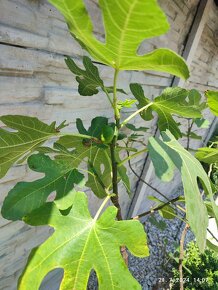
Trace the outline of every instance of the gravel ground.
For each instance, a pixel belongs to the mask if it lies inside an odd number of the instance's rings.
[[[149,257],[141,259],[131,256],[129,258],[129,268],[133,275],[139,282],[142,286],[142,290],[151,290],[154,285],[163,280],[168,281],[170,275],[172,267],[170,262],[171,260],[169,257],[168,253],[173,253],[179,244],[181,233],[184,227],[184,223],[178,219],[170,220],[163,220],[158,214],[154,214],[156,220],[165,222],[166,226],[164,230],[159,229],[150,222],[148,217],[145,223],[145,230],[147,234],[148,241],[150,253]],[[186,244],[193,239],[193,234],[189,230],[186,236]],[[165,288],[159,287],[155,289],[163,289]]]

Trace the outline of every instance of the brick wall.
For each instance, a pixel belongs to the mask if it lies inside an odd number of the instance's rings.
[[[37,117],[48,123],[54,120],[60,122],[66,119],[70,124],[69,130],[75,128],[75,118],[80,117],[88,127],[90,121],[96,114],[112,118],[112,113],[105,97],[101,94],[90,97],[82,97],[78,95],[76,82],[64,63],[64,55],[70,55],[80,63],[80,57],[85,53],[71,37],[61,15],[44,0],[5,0],[0,2],[0,61],[1,65],[0,82],[1,87],[0,96],[0,114],[23,114]],[[21,222],[11,222],[1,218],[0,223],[0,290],[16,290],[16,282],[23,268],[30,250],[44,240],[49,235],[49,229],[44,227],[34,228],[28,226]],[[166,35],[152,39],[144,43],[139,51],[143,52],[148,51],[157,47],[168,47],[180,53],[183,49],[184,43],[194,17],[198,0],[159,0],[161,5],[165,11],[171,24],[171,29]],[[189,86],[196,86],[203,90],[209,86],[216,87],[217,81],[214,76],[217,71],[217,45],[212,38],[216,25],[216,11],[211,11],[210,20],[205,28],[200,46],[196,52],[196,58],[193,62],[192,69],[193,74]],[[164,87],[171,85],[172,76],[163,73],[145,72],[122,72],[119,77],[119,86],[129,92],[128,82],[142,82],[147,97],[152,98],[160,93]],[[18,180],[31,180],[36,176],[28,170],[26,164],[18,166],[14,166],[6,176],[0,182],[0,206],[7,193]],[[101,20],[95,0],[86,1],[95,20],[94,24],[96,33],[99,38],[103,38]],[[112,70],[103,66],[99,66],[99,70],[106,84],[112,85]],[[126,213],[131,200],[121,187],[122,196],[121,203]],[[133,166],[139,174],[144,166],[144,157],[135,158]],[[94,213],[100,202],[88,191],[91,211]],[[156,119],[149,123],[150,128],[144,139],[156,131]],[[137,179],[131,174],[132,192],[135,191]],[[49,284],[48,289],[56,289],[54,285],[56,280],[52,278],[53,284]],[[135,121],[137,125],[145,124],[138,117]],[[132,111],[127,110],[124,118]],[[205,77],[207,73],[207,82]]]

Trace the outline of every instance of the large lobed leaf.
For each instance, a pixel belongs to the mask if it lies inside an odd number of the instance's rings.
[[[101,138],[104,125],[108,125],[108,119],[104,117],[97,117],[92,120],[91,125],[88,129],[85,129],[81,120],[77,118],[77,127],[80,134],[63,136],[54,144],[54,148],[41,147],[37,148],[41,153],[33,155],[28,159],[28,164],[29,168],[37,172],[44,173],[44,177],[31,182],[18,182],[13,189],[11,189],[8,195],[5,199],[2,209],[2,215],[9,220],[18,220],[23,218],[27,214],[43,205],[51,193],[56,193],[55,198],[55,202],[58,208],[63,210],[69,207],[74,190],[74,185],[84,186],[85,182],[84,176],[75,168],[85,168],[81,166],[84,162],[86,165],[85,170],[88,174],[88,179],[86,184],[98,198],[103,198],[107,195],[106,191],[111,189],[112,185],[112,171],[109,146],[102,143]],[[130,186],[128,177],[126,173],[126,169],[123,165],[119,167],[119,180],[122,179],[127,191],[130,192]],[[55,155],[55,161],[42,153],[51,153]],[[117,152],[117,159],[119,162],[119,149]]]
[[[195,118],[201,118],[201,111],[204,107],[203,103],[200,103],[201,95],[195,90],[188,91],[182,88],[177,87],[171,88],[166,88],[160,96],[156,97],[152,103],[148,98],[145,97],[143,89],[140,84],[134,83],[136,84],[130,84],[130,89],[134,96],[138,101],[138,109],[142,108],[150,103],[151,103],[150,107],[140,113],[141,117],[145,120],[151,120],[153,117],[152,110],[158,114],[158,126],[160,131],[164,131],[168,129],[176,138],[182,137],[182,134],[177,123],[173,118],[172,115],[176,115],[184,117]]]
[[[37,248],[32,251],[29,258],[28,263],[20,279],[18,289],[21,290],[38,290],[40,286],[41,282],[48,272],[56,268],[64,268],[64,276],[60,288],[62,290],[68,290],[72,289],[79,290],[86,290],[89,276],[92,269],[96,270],[99,286],[98,290],[113,289],[124,289],[128,290],[137,289],[141,289],[140,285],[130,274],[120,252],[120,247],[125,245],[132,254],[139,257],[143,257],[148,255],[148,248],[146,242],[146,236],[142,226],[137,220],[125,221],[115,221],[117,210],[115,207],[108,207],[98,220],[91,218],[88,208],[87,199],[84,193],[75,192],[71,210],[67,216],[62,215],[53,203],[49,203],[25,218],[25,222],[35,226],[42,225],[51,225],[55,230],[54,234]]]
[[[64,160],[59,160],[55,161],[43,154],[35,154],[28,158],[28,164],[31,169],[37,172],[40,172],[46,174],[43,178],[30,182],[18,182],[15,186],[8,194],[3,203],[2,212],[3,217],[10,220],[18,220],[23,218],[23,217],[44,204],[51,193],[55,191],[57,196],[55,197],[57,206],[61,209],[65,209],[69,207],[72,201],[72,195],[74,192],[74,184],[83,184],[84,176],[75,169],[70,161]]]
[[[32,151],[39,145],[47,140],[51,137],[57,135],[57,128],[55,128],[55,122],[50,125],[48,125],[38,120],[37,118],[17,115],[9,115],[5,116],[1,116],[0,119],[7,127],[16,131],[17,132],[13,132],[0,128],[0,179],[4,176],[12,165],[20,159],[26,154]]]
[[[150,53],[141,56],[137,54],[138,48],[144,39],[151,38],[165,33],[169,30],[169,25],[165,15],[158,5],[156,0],[127,0],[123,1],[115,0],[99,0],[99,5],[102,12],[105,31],[105,43],[98,40],[93,33],[93,25],[89,16],[83,0],[48,0],[64,15],[70,31],[76,40],[89,52],[92,57],[101,62],[120,70],[154,70],[166,72],[187,79],[190,75],[185,61],[173,51],[166,49],[157,49]]]
[[[180,171],[182,179],[184,190],[187,214],[187,218],[192,230],[196,236],[196,240],[201,251],[205,248],[206,238],[206,232],[208,224],[208,219],[207,210],[198,187],[198,180],[199,178],[205,190],[205,193],[209,196],[215,216],[218,222],[218,208],[215,203],[209,179],[199,161],[196,159],[178,143],[170,132],[168,130],[166,133],[162,133],[163,137],[163,141],[157,138],[150,137],[148,146],[149,152],[149,156],[151,157],[157,176],[164,181],[170,181],[173,176],[174,166]]]

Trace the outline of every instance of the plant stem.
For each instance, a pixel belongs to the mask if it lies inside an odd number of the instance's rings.
[[[186,234],[188,230],[189,226],[190,225],[186,224],[183,230],[180,241],[180,250],[179,263],[179,267],[180,283],[180,290],[184,290],[183,275],[183,268],[184,252],[184,245]]]
[[[116,127],[117,131],[110,145],[111,160],[112,166],[112,180],[113,192],[115,195],[111,197],[111,200],[118,210],[117,214],[117,218],[118,220],[122,220],[121,208],[119,203],[118,196],[118,169],[117,165],[116,156],[117,137],[119,132],[120,124],[120,115],[119,111],[117,107],[117,79],[119,71],[115,69],[114,79],[113,90],[113,102],[114,116],[116,124]]]
[[[114,115],[116,123],[117,130],[119,130],[120,126],[120,113],[118,109],[117,102],[117,80],[119,72],[120,71],[116,69],[115,72],[114,76],[113,91],[113,101]]]
[[[115,157],[115,148],[116,138],[114,138],[112,143],[110,146],[111,157],[112,167],[112,178],[113,194],[114,192],[115,196],[111,197],[111,200],[115,206],[116,206],[118,210],[117,214],[117,218],[118,220],[122,220],[122,217],[121,210],[118,198],[118,172],[117,163]]]
[[[171,204],[179,200],[180,198],[180,196],[177,197],[157,207],[155,207],[151,209],[150,210],[140,214],[133,218],[134,219],[138,219],[140,218],[148,215],[165,207],[166,206]]]
[[[119,71],[115,70],[114,78],[113,91],[113,103],[114,115],[116,126],[116,130],[115,135],[110,146],[111,157],[112,169],[112,178],[113,190],[114,196],[111,196],[111,200],[112,202],[118,210],[117,213],[117,221],[122,220],[122,216],[121,209],[119,202],[118,191],[118,168],[116,158],[117,140],[119,132],[120,126],[120,113],[118,109],[117,102],[117,80]],[[128,254],[125,246],[120,247],[120,251],[126,265],[128,266]]]
[[[120,127],[122,128],[125,124],[126,124],[133,118],[138,114],[143,111],[145,110],[153,104],[152,102],[147,105],[141,108],[132,114],[126,119],[122,122]]]
[[[190,119],[188,119],[188,124],[187,139],[187,145],[186,150],[189,150],[190,144],[190,135],[192,128],[194,124],[194,123],[193,119],[191,123],[190,124]]]

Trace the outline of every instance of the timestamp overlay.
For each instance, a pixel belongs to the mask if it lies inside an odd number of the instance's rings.
[[[202,277],[185,278],[168,278],[168,279],[163,277],[159,277],[158,280],[159,283],[168,283],[173,284],[180,283],[182,280],[184,284],[187,284],[191,282],[192,283],[199,283],[197,284],[207,283],[209,282],[209,278],[205,277],[202,278]]]

